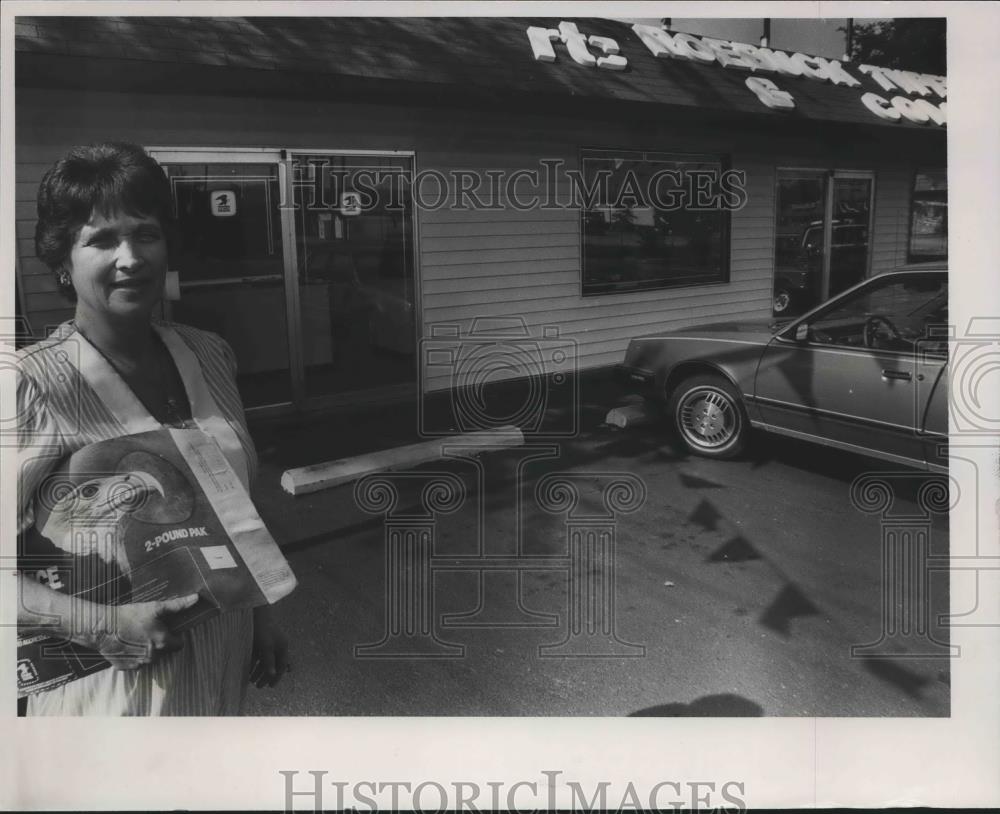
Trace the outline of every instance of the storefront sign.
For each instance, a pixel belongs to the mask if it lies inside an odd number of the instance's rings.
[[[535,59],[541,62],[555,62],[556,56],[551,42],[560,42],[565,45],[570,56],[576,63],[589,67],[595,67],[608,70],[623,70],[627,65],[627,60],[619,55],[619,46],[614,39],[596,35],[588,37],[580,32],[576,24],[564,21],[559,23],[559,29],[547,29],[532,26],[526,29]],[[598,50],[602,55],[597,57],[588,49],[588,45]]]
[[[696,36],[684,33],[670,33],[663,29],[648,25],[636,24],[632,29],[655,57],[712,63],[717,62],[723,67],[749,71],[771,72],[791,76],[802,76],[835,84],[856,87],[862,83],[846,72],[838,61],[797,53],[790,55],[782,52],[741,43]]]
[[[922,124],[932,121],[937,125],[946,125],[947,106],[945,102],[937,106],[924,99],[912,100],[902,96],[894,96],[890,101],[877,94],[869,92],[862,96],[862,101],[868,109],[880,118],[891,121],[898,121],[904,118],[912,122]]]
[[[653,25],[635,24],[631,29],[654,57],[717,64],[724,68],[755,73],[770,73],[779,76],[802,77],[853,88],[861,87],[862,83],[838,61],[800,53],[791,54],[749,44],[668,31]],[[553,43],[562,43],[573,61],[583,66],[611,70],[624,70],[629,64],[612,38],[582,34],[575,23],[563,21],[556,30],[533,26],[526,30],[535,60],[549,63],[557,60]],[[859,99],[864,107],[880,118],[890,121],[904,120],[922,124],[931,123],[941,126],[946,125],[946,104],[933,104],[928,98],[914,100],[898,95],[888,99],[874,93],[866,93]],[[924,97],[934,95],[941,99],[947,98],[947,83],[944,77],[861,64],[856,70],[870,77],[884,90]],[[763,104],[772,109],[787,110],[796,108],[793,96],[770,79],[756,76],[746,78],[745,84]]]
[[[760,101],[768,107],[774,109],[793,109],[795,105],[793,97],[788,93],[779,89],[771,80],[761,77],[748,77],[745,81],[746,86],[755,93]]]

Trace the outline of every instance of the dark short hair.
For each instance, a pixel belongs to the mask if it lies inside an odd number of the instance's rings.
[[[134,216],[156,217],[168,235],[172,226],[172,202],[169,182],[161,166],[139,146],[125,142],[106,142],[91,145],[74,147],[44,174],[38,191],[35,254],[57,275],[64,269],[80,229],[96,211],[106,217],[119,211]],[[71,285],[59,283],[60,290],[75,302],[75,293]]]

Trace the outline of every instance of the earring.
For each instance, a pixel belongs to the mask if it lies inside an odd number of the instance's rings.
[[[65,286],[69,286],[71,282],[70,276],[67,271],[61,270],[58,274],[58,281],[60,285]]]

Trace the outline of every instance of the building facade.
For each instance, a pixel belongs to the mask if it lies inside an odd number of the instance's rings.
[[[43,171],[75,144],[125,139],[144,145],[166,167],[174,193],[177,221],[165,315],[223,334],[237,353],[246,405],[260,415],[318,409],[358,399],[388,399],[465,384],[460,366],[499,344],[526,351],[523,365],[510,353],[500,374],[597,368],[619,362],[629,338],[664,328],[795,313],[861,279],[908,262],[943,259],[947,253],[946,80],[777,52],[606,20],[459,18],[36,18],[17,19],[16,180],[19,305],[36,335],[73,316],[48,270],[33,256],[35,194]]]

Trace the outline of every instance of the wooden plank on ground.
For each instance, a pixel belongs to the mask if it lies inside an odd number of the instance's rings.
[[[302,495],[349,483],[373,473],[409,468],[442,458],[442,448],[453,446],[462,447],[481,447],[485,450],[494,447],[509,447],[522,445],[525,439],[517,426],[505,426],[496,429],[428,440],[414,444],[309,466],[286,470],[281,477],[281,487],[291,495]]]

